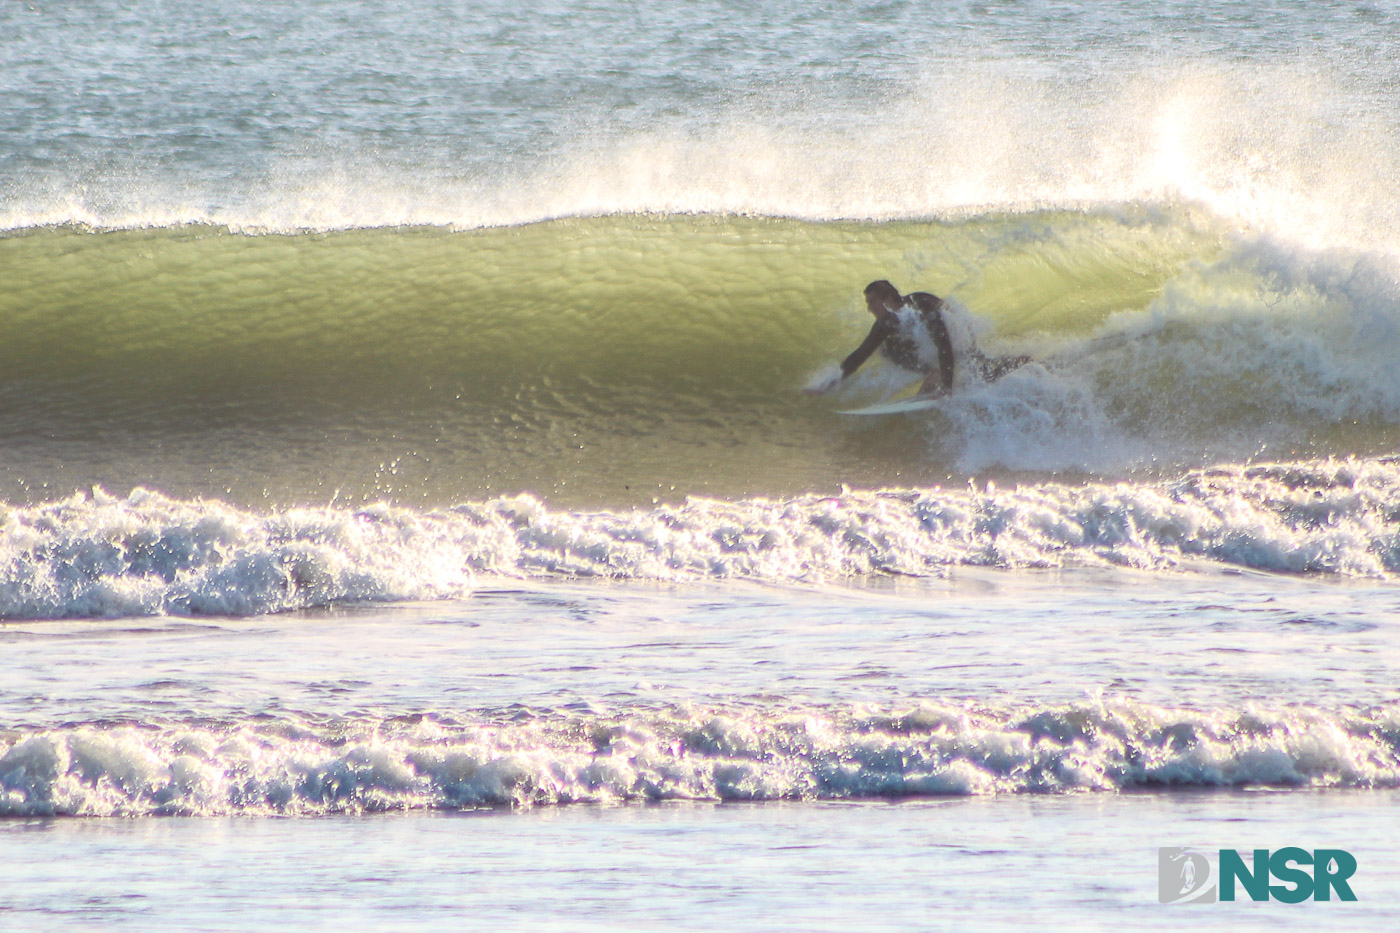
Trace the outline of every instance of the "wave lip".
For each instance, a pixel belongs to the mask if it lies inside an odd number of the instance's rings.
[[[1078,486],[1044,483],[1009,489],[845,491],[839,496],[729,502],[703,499],[627,512],[560,512],[527,495],[425,512],[383,504],[361,509],[294,509],[258,514],[215,502],[177,500],[140,489],[123,500],[99,491],[57,503],[11,510],[0,525],[0,618],[212,614],[248,615],[351,602],[435,599],[466,596],[480,573],[531,578],[581,576],[670,581],[738,578],[769,582],[812,582],[881,573],[935,575],[958,564],[999,567],[1121,566],[1161,570],[1194,559],[1278,572],[1381,576],[1400,572],[1400,463],[1393,460],[1350,460],[1226,467],[1194,472],[1174,482]]]
[[[381,721],[142,725],[113,728],[79,725],[15,735],[0,755],[0,816],[64,815],[87,816],[274,814],[291,815],[655,800],[809,800],[1125,790],[1158,787],[1235,787],[1388,788],[1400,785],[1400,720],[1394,707],[1336,711],[1302,708],[1194,711],[1099,699],[1058,706],[982,710],[926,704],[905,711],[687,708],[627,715],[542,715],[509,723],[415,716]]]

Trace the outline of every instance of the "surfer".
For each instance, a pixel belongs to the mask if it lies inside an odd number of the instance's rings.
[[[918,394],[935,398],[950,393],[953,387],[955,354],[943,315],[944,301],[926,291],[903,295],[887,280],[879,280],[869,284],[864,291],[868,309],[876,320],[866,338],[841,364],[841,376],[813,391],[824,392],[851,375],[878,350],[890,362],[904,369],[926,375]],[[974,346],[969,346],[965,354],[986,381],[994,381],[1031,360],[1027,356],[988,358]]]

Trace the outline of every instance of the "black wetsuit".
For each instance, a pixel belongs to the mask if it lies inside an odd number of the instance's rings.
[[[901,368],[923,373],[931,373],[936,365],[940,373],[942,388],[946,391],[952,390],[954,370],[954,350],[941,312],[943,301],[930,293],[915,292],[904,296],[906,306],[912,305],[927,329],[938,355],[936,363],[924,359],[920,354],[918,341],[904,330],[898,317],[894,314],[878,318],[863,343],[842,362],[841,370],[843,378],[854,372],[878,349],[885,358]]]
[[[955,356],[948,330],[942,316],[943,300],[929,293],[915,292],[904,296],[905,307],[912,305],[927,330],[937,352],[937,362],[929,361],[921,357],[919,343],[906,331],[896,313],[877,319],[863,343],[841,363],[842,378],[847,377],[862,365],[878,349],[885,358],[904,369],[927,374],[938,369],[942,391],[947,392],[953,388]],[[975,347],[970,347],[966,353],[985,381],[995,381],[1014,369],[1030,361],[1030,356],[988,358]]]

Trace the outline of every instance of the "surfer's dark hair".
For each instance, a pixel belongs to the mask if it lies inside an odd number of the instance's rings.
[[[896,288],[887,280],[877,280],[866,286],[864,293],[867,298],[875,298],[882,301],[892,301],[897,302],[901,301],[902,297]]]

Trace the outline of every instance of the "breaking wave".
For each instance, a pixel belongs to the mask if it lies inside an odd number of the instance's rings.
[[[1102,698],[1059,706],[985,708],[923,704],[902,710],[807,708],[684,707],[610,714],[575,714],[518,710],[507,716],[412,715],[385,719],[302,719],[220,723],[80,724],[0,735],[0,814],[97,816],[265,814],[306,815],[429,808],[522,807],[580,802],[898,798],[907,796],[1108,791],[1169,787],[1385,788],[1400,785],[1400,720],[1394,707],[1331,710],[1308,708],[1187,710]]]
[[[9,510],[0,526],[0,617],[134,616],[156,614],[256,614],[351,602],[463,597],[481,576],[534,577],[582,576],[669,581],[733,578],[780,583],[810,583],[876,574],[937,575],[958,564],[1000,567],[1120,566],[1161,570],[1197,561],[1278,572],[1384,576],[1400,572],[1400,467],[1394,460],[1355,460],[1230,467],[1194,472],[1174,482],[1069,485],[1043,483],[1006,489],[843,491],[842,495],[732,501],[701,499],[626,511],[576,512],[553,509],[527,495],[432,510],[397,507],[294,509],[258,514],[215,502],[178,500],[141,489],[122,499],[98,492],[50,504]]]
[[[1104,476],[1250,460],[1385,455],[1400,443],[1400,286],[1386,260],[1358,253],[1315,251],[1231,232],[1224,222],[1192,207],[1124,205],[1114,209],[978,215],[954,221],[818,223],[736,216],[606,216],[469,232],[424,228],[248,236],[206,226],[98,232],[58,227],[0,236],[0,322],[8,336],[0,348],[0,478],[11,501],[39,502],[71,489],[153,487],[180,497],[214,496],[245,504],[351,501],[443,504],[526,490],[575,505],[643,504],[669,493],[741,498],[856,486],[914,485],[1000,471],[1032,478],[1059,471]],[[868,329],[859,290],[877,276],[949,296],[964,335],[992,353],[1026,353],[1037,361],[992,386],[964,378],[955,396],[919,418],[853,418],[835,413],[889,396],[909,378],[872,362],[833,398],[803,395]]]

